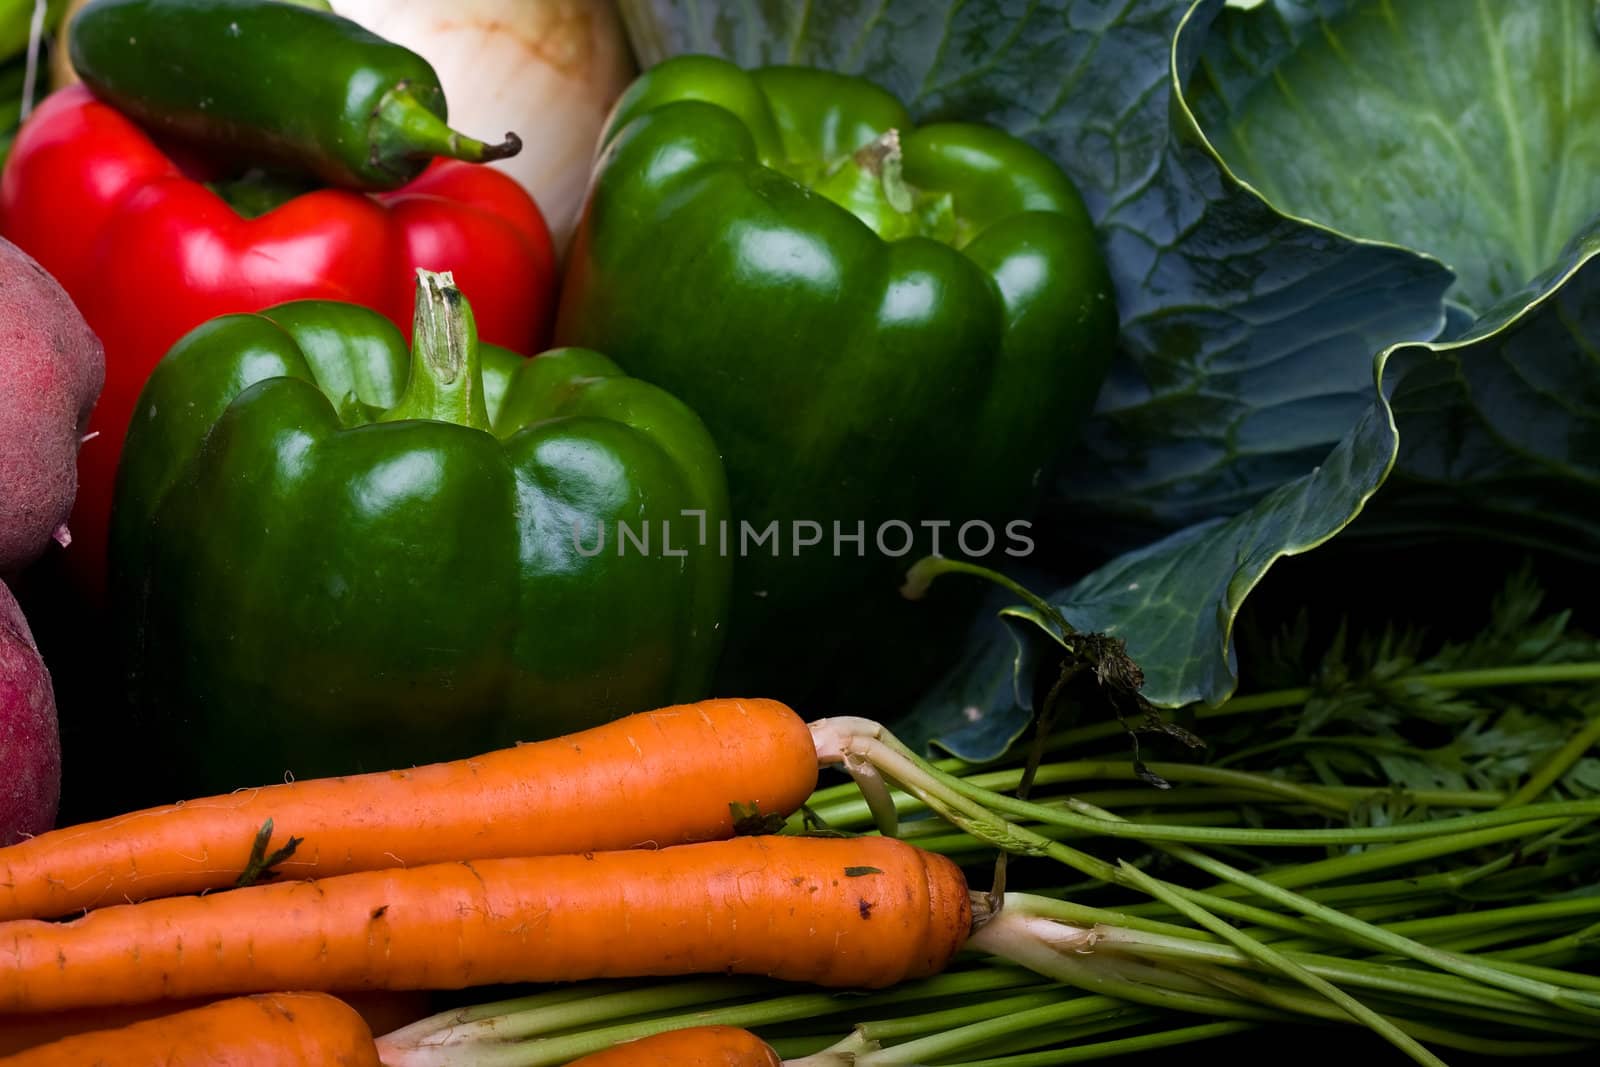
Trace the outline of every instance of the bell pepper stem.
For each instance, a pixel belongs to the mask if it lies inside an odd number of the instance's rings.
[[[500,143],[489,143],[468,137],[452,129],[446,121],[419,101],[407,84],[402,82],[385,94],[372,114],[371,164],[382,168],[387,162],[442,157],[479,163],[508,158],[520,152],[523,143],[515,133],[508,132]]]
[[[854,160],[860,167],[880,181],[885,200],[894,210],[903,214],[908,213],[914,208],[912,194],[903,177],[903,154],[898,129],[890,128],[881,136],[865,145],[854,153]]]
[[[486,431],[491,430],[484,396],[476,323],[469,303],[455,284],[451,272],[435,272],[419,269],[414,322],[410,378],[397,404],[379,417],[379,422],[417,419],[447,422]]]
[[[923,232],[923,222],[915,211],[916,203],[912,189],[903,177],[903,154],[899,131],[892,127],[848,156],[841,157],[813,187],[813,191],[849,210],[884,240],[893,240]]]

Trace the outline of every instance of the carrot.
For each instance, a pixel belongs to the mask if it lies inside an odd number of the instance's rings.
[[[205,1006],[216,1001],[215,996],[174,1001],[168,1000],[125,1005],[101,1006],[38,1014],[7,1016],[0,1026],[0,1057],[93,1031],[119,1028],[162,1016]],[[350,991],[339,998],[359,1013],[373,1034],[384,1034],[408,1026],[429,1015],[433,1010],[431,994],[421,991]]]
[[[758,806],[763,814],[790,814],[811,794],[818,774],[815,746],[803,720],[781,702],[753,700],[711,700],[634,715],[587,731],[458,761],[390,772],[274,785],[147,810],[50,832],[0,850],[0,920],[54,917],[101,906],[232,886],[247,871],[260,834],[259,861],[298,838],[297,846],[268,873],[299,879],[449,861],[670,845],[733,835],[731,804]]]
[[[669,1031],[617,1045],[570,1062],[567,1067],[741,1067],[782,1067],[782,1062],[775,1051],[757,1036],[744,1029],[725,1026],[701,1026]]]
[[[24,919],[0,924],[0,1012],[31,1012],[164,999],[294,989],[448,989],[485,984],[713,973],[755,974],[836,987],[880,987],[941,971],[969,934],[971,911],[964,878],[951,862],[893,838],[740,837],[668,848],[439,864],[104,908],[63,924]]]
[[[246,1067],[286,1067],[297,1063],[322,1067],[379,1067],[380,1063],[372,1033],[359,1014],[339,1000],[321,993],[262,994],[227,1000],[117,1028],[77,1035],[0,1059],[0,1067]]]

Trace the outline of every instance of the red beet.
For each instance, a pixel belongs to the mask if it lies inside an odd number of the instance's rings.
[[[64,545],[68,538],[66,523],[77,489],[76,456],[93,405],[104,382],[103,348],[63,289],[35,260],[0,238],[0,574],[16,571],[39,555],[53,538]]]
[[[53,827],[60,791],[61,755],[54,697],[49,673],[39,654],[28,625],[8,587],[0,581],[0,846],[12,843],[21,836],[40,833]]]

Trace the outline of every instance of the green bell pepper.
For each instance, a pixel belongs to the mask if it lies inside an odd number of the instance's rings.
[[[895,97],[867,81],[811,68],[771,67],[747,72],[719,58],[684,55],[651,68],[626,91],[609,119],[560,301],[556,339],[603,349],[623,367],[684,399],[706,422],[724,453],[734,514],[735,596],[724,686],[798,700],[844,656],[881,675],[904,649],[927,647],[895,593],[908,562],[936,546],[946,555],[1024,555],[1028,536],[1007,537],[1006,524],[1030,517],[1041,481],[1091,408],[1113,352],[1117,321],[1111,284],[1086,207],[1069,178],[1045,155],[999,129],[956,122],[915,127]],[[779,542],[740,536],[777,521]],[[969,521],[983,523],[959,546],[956,536]],[[907,527],[919,535],[915,548],[903,548]]]
[[[713,521],[727,512],[725,479],[714,444],[696,414],[666,392],[628,376],[595,351],[567,348],[528,359],[478,341],[470,309],[448,275],[421,273],[413,352],[382,314],[354,305],[309,300],[212,320],[186,335],[158,365],[141,394],[119,467],[112,526],[113,591],[133,706],[144,730],[165,745],[183,789],[227,789],[281,779],[407,766],[567,732],[635,711],[705,696],[723,632],[730,566],[715,553],[687,552],[703,513]]]

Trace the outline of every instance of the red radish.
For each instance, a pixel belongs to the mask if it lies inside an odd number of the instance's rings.
[[[23,615],[8,587],[0,581],[0,847],[50,829],[56,816],[61,772],[59,735],[51,680]]]
[[[16,571],[37,557],[52,539],[64,545],[70,539],[65,522],[77,492],[77,450],[104,379],[104,349],[62,287],[34,259],[0,238],[0,574]]]

